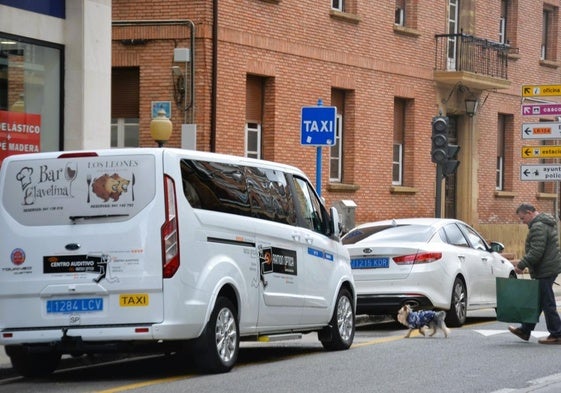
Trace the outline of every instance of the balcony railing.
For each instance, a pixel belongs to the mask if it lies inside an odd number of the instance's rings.
[[[511,50],[509,45],[503,44],[461,33],[462,34],[444,34],[436,35],[435,68],[436,71],[461,71],[475,73],[494,78],[508,79],[508,55]]]

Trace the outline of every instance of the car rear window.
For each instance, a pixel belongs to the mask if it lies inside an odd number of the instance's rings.
[[[90,223],[99,223],[129,219],[139,212],[153,200],[155,193],[155,160],[153,155],[133,155],[95,156],[72,156],[64,158],[52,158],[46,159],[39,156],[24,160],[8,161],[2,192],[2,202],[9,215],[22,225],[38,226]]]
[[[430,226],[414,224],[416,225],[384,225],[366,226],[352,230],[342,238],[342,244],[353,244],[367,239],[369,241],[396,241],[419,242],[428,242],[433,233],[433,229]]]

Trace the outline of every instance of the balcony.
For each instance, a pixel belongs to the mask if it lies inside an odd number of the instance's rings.
[[[505,89],[510,87],[511,83],[508,79],[508,55],[512,49],[507,45],[479,38],[461,33],[462,34],[445,34],[435,35],[436,41],[434,79],[438,84],[447,85],[454,85],[458,83],[476,90]]]

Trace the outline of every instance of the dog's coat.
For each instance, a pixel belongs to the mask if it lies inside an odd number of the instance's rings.
[[[446,314],[444,311],[433,311],[431,310],[413,311],[409,305],[405,305],[398,311],[397,320],[410,329],[404,338],[409,338],[414,329],[418,329],[419,333],[425,336],[425,329],[427,328],[432,329],[431,338],[437,331],[437,329],[441,329],[447,338],[450,331],[444,321]]]

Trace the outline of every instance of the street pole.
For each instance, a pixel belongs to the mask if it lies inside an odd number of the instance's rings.
[[[435,218],[441,218],[441,210],[442,190],[443,171],[442,168],[443,166],[437,163],[436,168],[436,184],[435,207]]]

